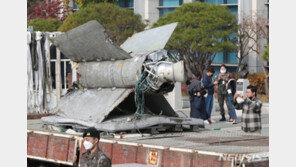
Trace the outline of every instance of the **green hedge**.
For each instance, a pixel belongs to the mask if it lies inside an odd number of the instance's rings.
[[[141,16],[137,14],[134,14],[132,10],[122,8],[110,3],[91,3],[72,14],[68,16],[64,23],[60,26],[58,30],[63,32],[68,31],[91,20],[96,20],[106,29],[109,36],[112,41],[118,45],[122,44],[128,37],[132,36],[135,32],[139,32],[144,30],[145,25],[141,21]]]
[[[32,20],[27,23],[27,26],[33,26],[34,30],[35,31],[39,31],[52,32],[57,31],[59,26],[63,23],[59,20],[54,18],[42,19],[44,18],[37,18]]]

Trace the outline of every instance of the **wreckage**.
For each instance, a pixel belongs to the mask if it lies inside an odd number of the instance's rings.
[[[114,44],[108,37],[104,29],[97,21],[93,20],[86,23],[58,36],[51,38],[52,43],[59,48],[61,52],[70,59],[78,64],[78,71],[82,76],[77,80],[83,89],[75,89],[62,97],[59,104],[55,115],[42,118],[43,123],[48,125],[63,126],[70,126],[76,129],[84,129],[88,127],[93,127],[102,131],[113,132],[154,128],[157,127],[167,129],[180,129],[184,125],[194,125],[203,126],[203,120],[191,118],[182,118],[174,111],[163,95],[173,90],[175,82],[184,82],[186,79],[185,70],[183,61],[175,61],[167,52],[164,48],[177,25],[177,23],[170,24],[138,33],[127,39],[120,47]]]

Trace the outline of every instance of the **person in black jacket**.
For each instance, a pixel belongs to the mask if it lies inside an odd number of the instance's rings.
[[[226,83],[227,89],[227,103],[229,111],[229,113],[230,117],[229,122],[234,124],[238,123],[236,121],[237,119],[236,112],[232,103],[234,95],[235,95],[236,91],[236,85],[235,76],[233,72],[229,72],[229,79],[227,85]]]
[[[209,117],[206,111],[205,101],[205,97],[204,96],[206,93],[205,89],[202,87],[201,76],[199,72],[195,72],[191,81],[188,87],[188,93],[190,96],[190,117],[193,118],[199,118],[205,120],[209,120],[209,124],[210,123],[212,122],[208,119]]]
[[[214,86],[218,84],[218,81],[213,82],[212,79],[212,77],[215,72],[214,68],[211,68],[211,67],[207,69],[202,81],[205,89],[206,89],[208,94],[205,100],[206,104],[206,111],[210,119],[211,115],[212,109],[213,108],[214,96],[213,97],[214,93]],[[212,120],[211,120],[212,122],[214,121]]]

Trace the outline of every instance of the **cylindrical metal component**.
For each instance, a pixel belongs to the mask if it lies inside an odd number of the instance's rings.
[[[123,88],[128,88],[135,87],[135,85],[142,72],[142,66],[146,56],[139,57],[135,57],[130,59],[113,61],[93,62],[89,62],[79,63],[78,71],[81,75],[81,79],[80,77],[79,82],[83,87],[90,88],[110,88],[114,87]]]
[[[176,63],[166,62],[160,62],[160,63],[157,67],[156,73],[160,78],[163,81],[181,82],[183,82],[185,81],[185,74],[184,65],[183,61],[181,61]]]

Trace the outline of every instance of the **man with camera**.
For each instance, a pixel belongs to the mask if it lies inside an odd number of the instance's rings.
[[[246,92],[246,96],[243,94],[235,94],[233,100],[233,105],[234,105],[236,109],[242,109],[242,127],[241,127],[244,132],[258,132],[260,133],[262,128],[261,123],[261,113],[262,101],[257,98],[257,88],[251,85],[250,84],[247,88]],[[241,102],[239,102],[239,98],[242,98]]]
[[[191,82],[188,87],[188,93],[190,96],[190,117],[195,118],[199,118],[204,120],[208,120],[211,125],[211,120],[210,120],[208,115],[206,111],[205,99],[204,95],[207,93],[205,89],[203,88],[201,80],[201,76],[199,72],[195,72],[193,75],[193,80],[192,78]]]

